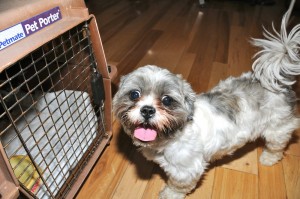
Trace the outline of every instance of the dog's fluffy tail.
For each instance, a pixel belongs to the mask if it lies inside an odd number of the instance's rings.
[[[289,10],[283,17],[281,25],[281,30],[279,34],[272,25],[274,33],[273,34],[266,30],[265,30],[263,34],[266,39],[253,39],[252,44],[263,49],[255,55],[256,59],[253,64],[253,72],[256,78],[261,82],[262,86],[274,92],[283,92],[295,82],[293,77],[300,74],[300,57],[299,53],[300,47],[300,24],[296,25],[288,34],[286,30],[286,27],[291,10]]]

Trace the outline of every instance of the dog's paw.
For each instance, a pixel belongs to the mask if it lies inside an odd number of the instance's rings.
[[[159,199],[183,199],[185,198],[185,194],[177,192],[173,190],[167,186],[160,192],[159,197]]]
[[[281,160],[283,156],[283,152],[269,152],[268,150],[264,150],[261,155],[260,158],[260,163],[263,165],[267,166],[271,166],[275,164],[280,160]]]

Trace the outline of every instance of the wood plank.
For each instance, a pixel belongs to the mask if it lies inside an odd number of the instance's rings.
[[[149,51],[149,52],[141,61],[138,65],[139,66],[150,64],[157,65],[168,69],[172,71],[175,69],[186,48],[190,37],[193,36],[191,30],[194,26],[194,23],[191,25],[183,27],[178,27],[178,24],[184,24],[184,22],[188,16],[181,16],[179,17],[175,17],[167,26],[168,31],[165,31],[164,33]]]
[[[256,143],[250,143],[235,152],[234,153],[233,155],[224,157],[223,159],[218,162],[222,164],[223,165],[221,166],[225,168],[252,174],[258,175],[257,148],[257,147]]]
[[[191,29],[190,33],[188,33],[188,38],[187,38],[185,47],[184,52],[181,57],[178,63],[173,72],[177,74],[181,74],[185,80],[186,79],[187,79],[190,73],[190,71],[195,61],[196,57],[196,53],[189,53],[187,52],[188,48],[191,44],[193,40],[196,35],[197,30],[199,25],[200,25],[203,15],[203,13],[202,12],[198,12],[194,23]]]
[[[300,172],[300,158],[295,156],[287,155],[282,161],[284,172],[285,182],[286,186],[287,198],[290,199],[299,199],[300,197],[300,178],[299,180]]]
[[[181,56],[181,57],[177,65],[173,71],[176,74],[181,74],[184,79],[187,79],[190,73],[191,69],[192,66],[195,60],[196,55],[195,54],[185,53]]]
[[[208,10],[210,11],[204,12],[203,17],[194,37],[191,43],[191,46],[188,47],[187,52],[192,53],[196,53],[197,55],[194,63],[191,70],[194,72],[189,74],[188,80],[196,92],[202,92],[207,91],[208,83],[209,79],[211,75],[212,67],[215,57],[215,51],[217,44],[217,33],[214,31],[218,25],[217,20],[219,12],[212,10]],[[208,19],[211,19],[210,23]],[[204,28],[207,31],[203,31]]]
[[[198,183],[195,190],[185,198],[190,199],[200,199],[198,198],[205,199],[209,199],[212,197],[214,181],[215,179],[215,169],[212,165],[204,174]]]
[[[221,12],[219,16],[218,14],[218,23],[219,25],[216,31],[217,31],[218,36],[217,37],[217,41],[216,52],[214,60],[216,62],[220,62],[226,64],[228,63],[228,56],[229,44],[230,38],[229,40],[230,33],[230,29],[229,18],[230,14],[227,12]]]
[[[218,167],[216,170],[215,176],[214,187],[214,191],[212,197],[212,199],[220,199],[220,198],[224,199],[228,198],[229,199],[253,199],[258,198],[258,190],[257,183],[258,179],[256,175],[236,171],[224,168]]]
[[[85,183],[77,196],[77,199],[98,198],[108,198],[112,195],[116,185],[118,184],[119,180],[124,173],[128,164],[127,158],[124,154],[119,152],[120,149],[124,152],[130,153],[132,147],[130,142],[128,143],[129,139],[127,139],[126,135],[118,134],[121,130],[120,131],[121,125],[116,121],[113,126],[114,137],[111,142],[109,147],[105,150],[105,152],[95,166],[90,175],[90,176]],[[122,139],[122,143],[118,144],[120,139]],[[101,186],[99,189],[99,184]]]
[[[266,166],[259,164],[259,179],[258,183],[259,191],[259,198],[263,199],[266,198],[278,199],[287,198],[285,186],[285,181],[283,173],[282,163],[280,162],[272,166]],[[262,152],[262,149],[260,148],[259,147],[258,152],[259,157]]]
[[[155,165],[153,169],[153,173],[148,183],[142,198],[145,199],[157,199],[160,191],[162,190],[166,183],[166,178],[167,178],[164,172],[164,171],[161,170],[158,165]]]
[[[300,157],[300,131],[299,129],[295,131],[290,142],[289,143],[288,147],[285,153],[290,155],[294,155],[295,156]]]
[[[252,51],[253,51],[248,41],[248,39],[245,35],[244,30],[242,27],[236,26],[232,26],[230,30],[231,34],[230,35],[230,39],[228,57],[228,63],[230,67],[229,70],[229,74],[233,76],[240,76],[242,72],[247,72],[251,70],[252,61],[251,58],[253,55]]]
[[[212,193],[215,174],[215,170],[213,167],[207,170],[199,182],[195,190],[186,197],[188,199],[197,199],[201,197],[203,199],[207,199],[211,198]],[[157,166],[155,166],[153,172],[153,174],[151,178],[148,183],[143,196],[142,198],[147,199],[157,199],[160,191],[162,190],[166,183],[167,179],[167,178],[164,172]]]
[[[152,172],[154,164],[148,161],[137,151],[134,152],[132,157],[132,161],[128,166],[123,176],[119,179],[119,183],[114,191],[113,198],[112,196],[113,199],[128,198],[133,198],[137,199],[142,198],[143,195],[149,179],[150,179]]]
[[[215,30],[218,24],[218,18],[219,12],[216,10],[212,10],[208,9],[206,10],[201,10],[204,12],[198,12],[197,18],[201,19],[202,20],[198,22],[198,25],[195,30],[196,32],[196,36],[192,38],[192,41],[188,47],[188,48],[187,52],[192,53],[205,52],[205,49],[203,52],[201,47],[202,47],[207,50],[209,40],[215,39],[217,34],[214,30]]]
[[[176,67],[183,52],[185,48],[185,44],[184,40],[179,37],[183,37],[178,33],[167,32],[169,33],[164,33],[156,42],[153,46],[145,56],[138,64],[138,66],[143,66],[148,64],[155,65],[166,68],[170,70],[171,70]],[[176,23],[169,25],[169,28],[175,29],[176,27],[174,26]]]
[[[153,27],[153,29],[157,30],[166,31],[169,25],[174,19],[177,15],[181,8],[181,6],[179,6],[173,5],[177,3],[178,5],[178,2],[174,2],[174,4],[167,9],[165,13],[160,19]]]
[[[135,44],[134,45],[131,50],[128,51],[122,60],[121,59],[117,66],[119,76],[121,76],[127,74],[133,70],[137,67],[138,67],[138,64],[145,55],[149,54],[152,47],[162,34],[162,31],[156,30],[152,30],[143,35],[143,36],[142,40],[141,40]]]
[[[100,1],[87,1],[87,5],[89,8],[90,13],[94,14],[97,20],[101,34],[102,40],[108,41],[106,39],[110,38],[110,34],[114,32],[116,35],[119,29],[115,27],[120,27],[121,24],[124,24],[125,20],[129,18],[124,18],[124,12],[128,12],[128,4],[125,2],[120,2],[116,4],[115,2],[111,1],[102,2]]]
[[[214,87],[222,80],[226,79],[228,75],[228,68],[229,68],[227,64],[220,63],[216,62],[214,62],[212,66],[212,71],[211,76],[210,76],[207,90],[211,90]]]
[[[187,52],[188,48],[196,35],[197,29],[201,22],[203,15],[203,13],[202,12],[198,12],[195,20],[193,25],[191,26],[190,33],[187,33],[188,36],[186,42],[185,48],[183,53],[178,63],[173,72],[176,74],[181,74],[184,79],[187,79],[190,73],[190,71],[194,63],[196,57],[196,53],[189,53]]]
[[[141,16],[137,13],[133,12],[135,10],[129,9],[127,11],[127,16],[124,17],[129,19],[125,21],[126,23],[122,25],[122,29],[119,29],[118,34],[110,38],[104,43],[104,47],[106,54],[108,60],[115,62],[119,62],[123,57],[136,43],[140,41],[143,36],[153,25],[157,23],[157,22],[164,14],[164,10],[172,5],[172,2],[168,1],[163,1],[157,4],[152,4],[152,6],[145,10]],[[134,15],[131,19],[127,17]],[[101,30],[100,33],[101,35]]]

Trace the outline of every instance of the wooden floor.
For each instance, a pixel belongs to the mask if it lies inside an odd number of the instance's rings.
[[[138,67],[148,64],[153,64],[167,68],[173,72],[182,74],[191,84],[195,91],[204,92],[216,85],[218,81],[232,75],[236,76],[251,69],[252,58],[256,51],[249,43],[250,37],[261,37],[262,25],[271,30],[271,21],[277,27],[286,8],[283,1],[279,0],[274,6],[251,6],[247,0],[234,1],[226,0],[221,1],[210,0],[205,8],[200,8],[195,0],[88,0],[87,4],[90,10],[97,18],[104,48],[108,62],[117,66],[119,75],[126,74]],[[199,183],[197,189],[186,198],[193,199],[223,198],[234,199],[256,198],[265,199],[300,199],[300,130],[295,133],[282,161],[274,166],[268,167],[259,164],[258,158],[261,153],[262,141],[248,144],[232,156],[223,159],[213,164]],[[78,195],[77,199],[104,199],[108,198],[121,199],[146,199],[157,198],[159,192],[165,184],[166,177],[162,170],[154,163],[146,161],[132,145],[130,139],[122,132],[119,122],[114,122],[113,127],[114,135],[111,142],[97,163]],[[300,17],[295,15],[291,18],[293,24],[300,22]],[[114,82],[115,86],[118,82],[118,78]],[[298,91],[300,86],[295,87]]]

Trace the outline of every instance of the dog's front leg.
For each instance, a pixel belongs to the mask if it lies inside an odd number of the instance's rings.
[[[186,195],[192,191],[195,187],[197,183],[198,180],[193,181],[188,183],[182,183],[170,178],[168,181],[168,183],[160,193],[159,198],[160,199],[184,199]]]
[[[187,194],[189,193],[196,187],[197,183],[201,176],[204,171],[204,167],[201,171],[198,170],[194,172],[186,168],[184,172],[182,169],[179,173],[168,174],[168,180],[167,184],[161,192],[160,191],[159,199],[184,199]]]

